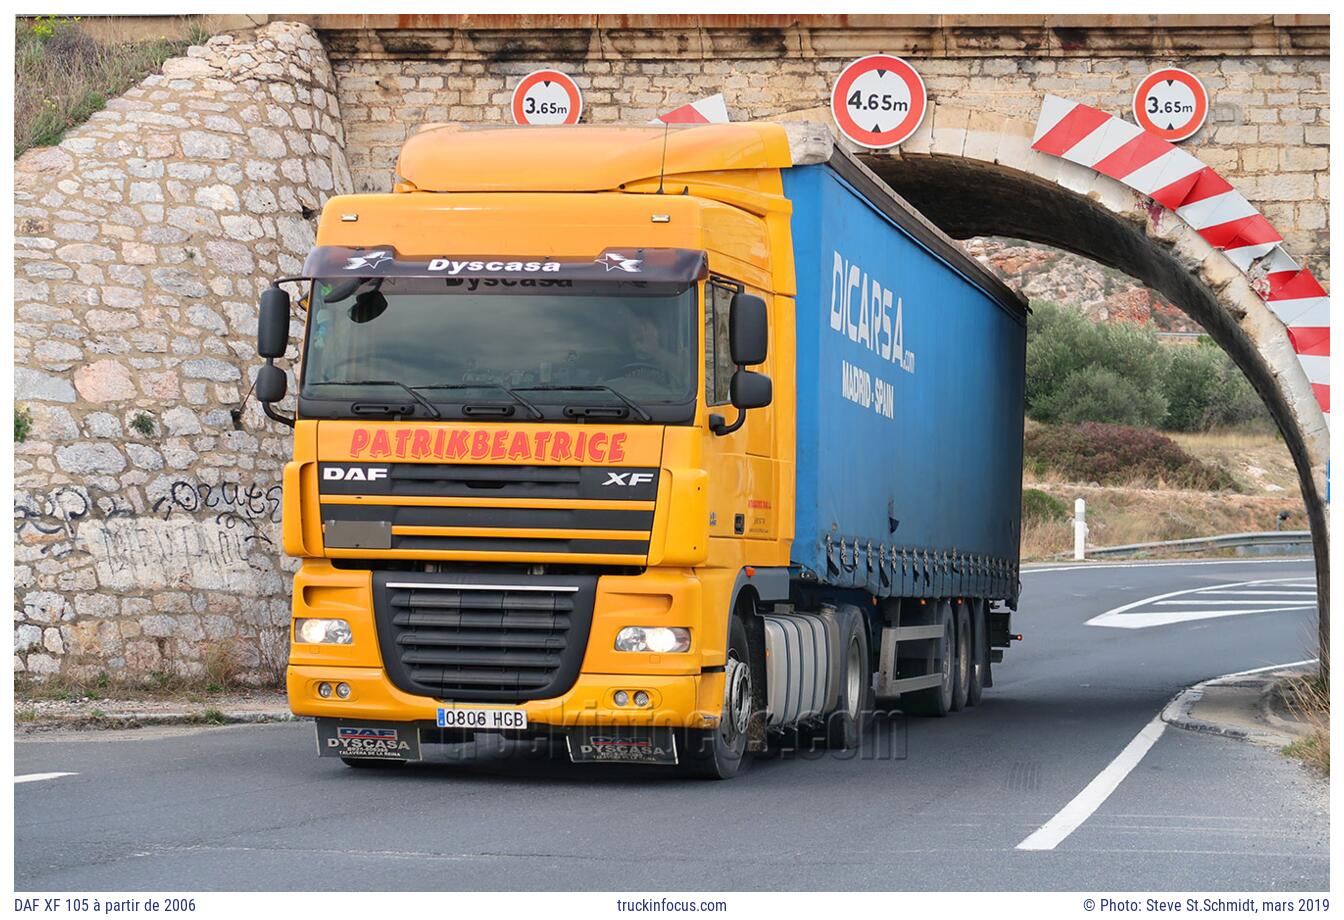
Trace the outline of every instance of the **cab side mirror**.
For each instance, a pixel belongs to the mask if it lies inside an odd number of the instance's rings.
[[[754,409],[767,407],[772,401],[772,382],[769,376],[747,370],[737,370],[730,380],[730,399],[732,404],[740,410]]]
[[[766,361],[768,344],[768,321],[765,301],[759,296],[739,292],[733,296],[730,303],[729,320],[729,338],[731,360],[738,366],[758,365]]]
[[[284,398],[287,390],[287,378],[284,371],[274,365],[274,360],[284,356],[289,345],[290,295],[278,286],[271,286],[262,293],[259,304],[257,346],[258,354],[267,361],[259,371],[254,384],[254,392],[266,415],[274,420],[293,427],[296,419],[277,412],[272,405]]]
[[[732,297],[729,310],[729,348],[732,362],[738,367],[730,381],[730,401],[738,410],[738,418],[730,425],[721,415],[713,414],[709,418],[710,428],[716,435],[727,435],[739,429],[745,421],[747,410],[769,406],[773,396],[771,379],[766,375],[745,369],[749,365],[760,365],[766,360],[768,345],[768,312],[764,299],[755,295],[739,292]]]
[[[282,400],[286,394],[287,388],[287,378],[285,372],[273,364],[267,364],[259,369],[254,386],[254,392],[259,402],[268,405]]]
[[[269,287],[261,294],[258,321],[257,350],[260,357],[270,359],[283,357],[288,347],[290,315],[290,298],[288,293],[279,287]]]

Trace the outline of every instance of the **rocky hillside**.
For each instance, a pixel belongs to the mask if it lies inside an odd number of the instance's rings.
[[[1096,322],[1132,322],[1154,326],[1162,332],[1200,332],[1200,327],[1178,308],[1128,275],[1081,257],[1049,247],[1006,238],[982,237],[965,241],[965,245],[972,255],[995,270],[1012,286],[1032,300],[1045,300],[1076,307]]]

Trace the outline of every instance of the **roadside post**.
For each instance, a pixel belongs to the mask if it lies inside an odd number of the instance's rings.
[[[1085,540],[1088,529],[1085,521],[1086,503],[1082,497],[1075,500],[1074,531],[1074,559],[1079,562],[1085,559]]]

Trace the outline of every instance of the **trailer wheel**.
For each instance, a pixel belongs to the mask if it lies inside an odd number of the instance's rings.
[[[954,664],[954,682],[952,711],[961,711],[967,704],[971,674],[973,668],[970,605],[963,600],[953,607],[956,626],[956,642]]]
[[[724,703],[718,728],[709,730],[688,729],[681,734],[685,743],[681,765],[684,772],[694,776],[713,779],[731,779],[749,762],[747,744],[751,721],[756,717],[752,673],[753,651],[748,642],[748,634],[740,612],[735,612],[731,619],[725,669]]]
[[[971,602],[971,657],[970,680],[967,690],[966,705],[975,706],[981,701],[986,683],[986,679],[989,663],[987,628],[984,600],[977,599]]]
[[[944,636],[939,640],[928,640],[929,648],[925,673],[941,673],[941,684],[901,695],[901,708],[906,714],[930,717],[945,717],[952,709],[955,686],[954,664],[956,645],[956,630],[950,602],[944,600],[937,603],[934,623],[942,626]]]
[[[840,691],[837,709],[826,717],[825,734],[828,748],[835,750],[852,750],[859,747],[864,722],[873,705],[872,670],[866,623],[862,613],[856,609],[849,608],[850,614],[842,631],[842,653],[840,659]]]

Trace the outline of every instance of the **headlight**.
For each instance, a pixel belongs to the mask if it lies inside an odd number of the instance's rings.
[[[342,619],[299,618],[295,620],[294,630],[295,640],[302,643],[319,644],[352,644],[352,635],[348,622]]]
[[[620,651],[665,653],[689,651],[690,646],[690,629],[678,627],[643,627],[631,626],[620,629],[615,641],[615,649]]]

